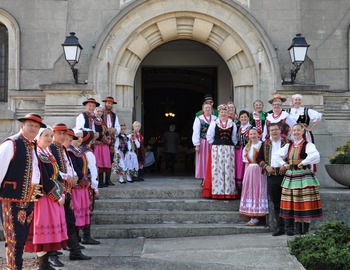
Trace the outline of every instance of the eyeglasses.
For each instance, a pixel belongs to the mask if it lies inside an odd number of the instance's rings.
[[[282,104],[277,103],[275,104],[271,104],[274,106],[282,106]]]

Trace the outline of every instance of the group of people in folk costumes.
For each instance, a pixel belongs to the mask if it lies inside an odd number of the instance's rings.
[[[143,143],[143,137],[140,133],[141,124],[137,121],[133,125],[133,132],[129,135],[125,134],[125,124],[119,125],[118,117],[112,110],[115,101],[113,97],[106,97],[103,109],[95,99],[90,98],[83,102],[86,110],[76,118],[76,126],[70,130],[65,123],[56,123],[52,127],[43,123],[43,118],[39,114],[30,113],[18,119],[20,123],[20,132],[5,139],[0,146],[0,158],[2,162],[0,169],[0,210],[5,239],[6,251],[7,269],[19,270],[23,268],[23,252],[36,252],[40,270],[49,270],[65,266],[58,258],[62,254],[61,249],[69,250],[69,260],[89,260],[93,258],[83,254],[84,245],[97,245],[101,243],[91,237],[90,219],[94,206],[94,202],[99,196],[99,189],[115,184],[111,181],[111,172],[118,174],[120,183],[143,181],[143,164],[145,159]]]
[[[316,165],[320,160],[320,155],[315,146],[312,133],[321,121],[322,114],[314,110],[303,106],[301,94],[294,94],[292,98],[292,107],[284,110],[282,106],[286,99],[280,95],[275,95],[268,101],[272,106],[272,110],[268,112],[263,112],[263,102],[257,99],[253,104],[253,112],[242,110],[237,115],[234,103],[230,101],[217,107],[217,111],[213,109],[214,102],[211,95],[206,95],[203,101],[202,110],[197,113],[194,121],[192,139],[196,152],[196,162],[195,177],[202,180],[202,196],[206,198],[221,199],[240,199],[240,213],[251,219],[244,225],[251,226],[258,225],[260,217],[266,216],[269,212],[268,205],[268,194],[273,204],[273,211],[276,218],[276,229],[272,235],[276,236],[285,234],[289,235],[304,234],[308,232],[311,219],[322,217],[322,207],[318,189],[319,183],[314,173],[316,169]]]

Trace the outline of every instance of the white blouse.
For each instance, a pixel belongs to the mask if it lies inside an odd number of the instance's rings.
[[[248,153],[249,159],[253,161],[255,159],[254,154],[254,149],[256,153],[257,150],[258,152],[260,148],[262,143],[261,141],[257,141],[259,142],[255,144],[252,144],[250,149]],[[242,154],[242,159],[244,163],[248,163],[248,160],[245,154],[245,149],[243,149]]]
[[[299,108],[291,108],[290,113],[291,117],[296,121],[297,121],[300,115],[304,115],[305,107],[301,107]],[[313,123],[317,121],[317,120],[322,118],[322,113],[320,113],[312,109],[308,109],[308,116],[310,119],[311,123]]]
[[[267,128],[267,122],[272,123],[277,123],[282,120],[285,119],[286,119],[286,124],[291,128],[296,124],[296,120],[293,118],[292,118],[290,114],[285,111],[282,111],[281,115],[277,118],[275,118],[273,117],[273,113],[269,113],[266,118],[265,125],[263,131],[262,140],[265,141],[265,139],[268,133]],[[293,137],[291,134],[291,138],[293,139]]]
[[[203,114],[199,116],[196,116],[193,124],[193,128],[192,141],[194,146],[199,146],[200,144],[200,138],[201,122],[203,121],[209,124],[210,126],[211,122],[212,122],[216,120],[218,118],[214,115],[211,115],[211,120],[209,123],[206,119]]]
[[[307,155],[307,157],[303,160],[301,162],[303,165],[316,164],[320,162],[320,155],[314,144],[310,142],[306,143],[306,147],[305,151]],[[285,146],[281,148],[273,154],[278,165],[281,166],[287,162],[285,160],[288,154],[289,144],[286,144]]]
[[[214,141],[215,133],[215,129],[217,125],[220,127],[220,120],[218,119],[216,120],[211,122],[211,123],[208,129],[207,136],[207,140],[209,144],[212,144]],[[232,127],[233,127],[232,136],[231,136],[233,144],[236,145],[237,143],[237,127],[235,123],[230,119],[226,120],[228,121],[227,124],[226,129]]]

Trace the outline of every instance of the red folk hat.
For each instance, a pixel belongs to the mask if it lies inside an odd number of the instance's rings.
[[[100,102],[99,104],[94,98],[89,98],[81,104],[85,105],[84,106],[88,103],[95,103],[97,108],[98,107],[100,106]]]
[[[94,137],[94,131],[90,130],[83,130],[83,135],[82,139],[85,144],[88,144]]]
[[[55,124],[54,124],[52,128],[54,132],[55,131],[68,131],[68,130],[67,126],[63,123],[57,123]]]
[[[72,136],[73,138],[73,140],[78,140],[78,137],[75,136],[75,131],[74,133],[73,129],[68,129],[66,134]]]
[[[282,95],[277,94],[273,96],[273,98],[268,101],[271,105],[272,104],[274,100],[279,99],[283,102],[282,103],[286,101],[287,99],[286,98],[281,96]]]
[[[36,122],[40,124],[40,127],[45,128],[46,128],[46,125],[41,121],[43,120],[40,115],[32,113],[30,113],[28,114],[23,117],[16,119],[21,122],[22,122],[26,120],[30,120]]]
[[[113,103],[113,104],[117,104],[117,102],[113,99],[115,98],[109,96],[107,97],[103,100],[102,101],[102,102],[106,102],[109,101]]]

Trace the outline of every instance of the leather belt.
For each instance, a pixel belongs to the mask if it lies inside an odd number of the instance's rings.
[[[298,165],[290,165],[290,170],[299,170],[304,169],[302,170],[309,169],[310,169],[310,165],[306,165],[301,168],[298,167]]]
[[[279,174],[280,168],[278,167],[272,167],[274,171],[274,173],[270,173],[270,175],[277,176],[281,175]]]

